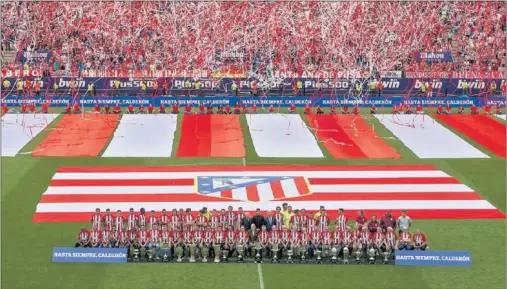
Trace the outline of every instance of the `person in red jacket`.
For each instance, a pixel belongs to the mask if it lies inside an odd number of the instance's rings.
[[[416,108],[416,114],[422,114],[424,113],[423,108],[421,104],[418,104]]]
[[[186,103],[188,104],[185,106],[185,114],[192,114],[192,105],[191,107],[190,103]]]
[[[207,114],[213,114],[214,112],[213,104],[211,103],[210,103],[207,108]]]
[[[166,113],[166,108],[164,104],[162,103],[161,102],[159,109],[159,113],[164,114]]]
[[[417,229],[416,233],[412,236],[413,244],[415,250],[419,250],[424,251],[428,248],[427,244],[427,240],[425,234],[423,233],[418,229]]]
[[[411,104],[407,104],[405,107],[405,114],[413,114],[413,110],[411,106],[409,105]]]
[[[35,113],[35,109],[36,109],[35,103],[30,103],[29,106],[29,110],[31,113]]]
[[[474,105],[476,104],[472,104],[472,107],[470,108],[470,112],[473,116],[474,115],[478,114],[478,108]]]
[[[495,114],[497,115],[501,115],[502,113],[502,108],[500,104],[498,103],[497,102],[495,109]]]
[[[113,112],[115,114],[119,114],[121,113],[121,109],[118,103],[116,103],[114,107]]]
[[[41,108],[41,112],[45,114],[47,114],[49,109],[49,104],[47,102],[43,102]]]
[[[289,108],[289,112],[290,114],[294,114],[296,112],[296,108],[294,104],[291,104]]]
[[[503,96],[506,96],[507,94],[507,86],[505,80],[502,80],[502,82],[500,88]]]
[[[437,108],[437,114],[439,115],[443,114],[443,109],[442,105],[439,105]]]
[[[153,114],[154,110],[154,108],[153,104],[150,103],[148,107],[148,112],[149,114]]]
[[[240,114],[241,107],[240,106],[239,102],[235,104],[234,107],[234,113],[236,114]]]
[[[23,113],[27,113],[28,109],[26,102],[25,104],[24,102],[21,106],[21,112]]]
[[[129,104],[127,108],[127,112],[130,114],[134,114],[135,113],[134,108],[135,107],[131,104]]]
[[[270,105],[268,109],[268,111],[270,114],[274,113],[274,109],[273,105]]]
[[[452,108],[450,104],[447,104],[446,109],[444,113],[449,115],[452,114]]]
[[[393,105],[391,112],[393,114],[398,114],[398,109],[396,105]]]
[[[304,110],[304,114],[310,114],[312,113],[311,109],[310,104],[306,104]]]
[[[176,103],[172,105],[171,113],[174,114],[178,114],[179,112],[179,105]]]
[[[347,105],[344,105],[342,108],[342,114],[349,114],[350,113]]]
[[[4,114],[8,113],[8,108],[6,104],[3,104],[2,107],[2,113]]]
[[[404,113],[404,109],[403,104],[400,103],[397,108],[397,112],[398,114],[402,114]]]
[[[145,113],[145,109],[143,104],[140,104],[139,108],[138,109],[138,113],[143,114]]]
[[[321,107],[319,106],[321,105],[318,105],[316,111],[317,115],[322,115],[324,113]]]
[[[354,116],[355,115],[359,115],[359,109],[357,103],[355,106],[354,104],[353,111]]]
[[[98,113],[100,113],[100,107],[98,103],[97,102],[94,106],[93,112]]]
[[[253,114],[257,114],[258,112],[258,108],[256,104],[254,103],[252,107],[252,112]]]
[[[248,107],[245,103],[242,107],[242,113],[244,114],[248,114],[249,112]]]
[[[74,113],[80,113],[81,111],[81,107],[79,103],[77,102],[74,103],[74,107],[73,109]]]
[[[484,114],[487,115],[491,115],[491,106],[489,104],[485,104],[484,109]]]
[[[329,110],[329,114],[331,115],[335,115],[336,113],[336,107],[333,105],[331,105]]]
[[[110,114],[110,109],[111,109],[109,104],[106,104],[104,109],[106,114]]]
[[[375,105],[373,103],[370,108],[370,113],[372,114],[376,114],[377,109]]]
[[[231,114],[232,112],[231,113],[231,108],[229,104],[228,103],[225,107],[225,114]]]
[[[67,103],[65,110],[66,115],[67,114],[71,114],[72,112],[72,107],[70,103]]]
[[[205,107],[203,103],[200,103],[198,109],[198,113],[201,114],[205,114]]]

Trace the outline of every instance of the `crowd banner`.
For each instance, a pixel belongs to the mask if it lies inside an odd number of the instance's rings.
[[[26,63],[31,64],[35,64],[43,62],[48,62],[52,56],[52,52],[53,51],[40,49],[41,50],[31,51],[32,52],[24,51],[19,51],[16,56],[16,62]]]
[[[69,263],[127,263],[128,248],[84,248],[62,247],[53,248],[52,262]]]
[[[199,95],[232,94],[233,82],[237,85],[241,94],[248,94],[253,86],[252,79],[242,78],[202,78],[196,79],[188,78],[80,78],[62,76],[60,77],[32,77],[32,82],[39,82],[42,91],[54,94],[55,83],[57,87],[56,91],[57,95],[70,95],[72,87],[76,94],[86,94],[88,90],[88,85],[92,84],[98,95],[140,95],[143,82],[146,86],[145,94],[154,95],[153,84],[158,82],[158,89],[155,95],[163,95],[164,81],[168,88],[165,95],[184,95],[196,92],[194,88],[196,82],[200,82],[199,89]],[[387,96],[397,95],[402,96],[416,96],[427,93],[429,87],[426,91],[422,90],[423,85],[427,87],[431,86],[432,96],[459,96],[468,95],[491,96],[490,88],[492,83],[496,83],[496,88],[493,94],[500,95],[502,79],[490,79],[486,80],[478,79],[434,79],[382,78],[382,95]],[[294,88],[298,80],[302,82],[303,89],[296,93],[311,96],[325,96],[333,95],[337,96],[358,95],[356,84],[359,85],[361,95],[379,95],[375,80],[335,79],[295,78],[282,78],[256,82],[259,94],[268,93],[272,95],[294,95]],[[11,82],[11,89],[3,88],[3,96],[7,93],[15,94],[16,81],[23,81],[19,78],[5,78]],[[116,80],[119,87],[115,88]]]
[[[462,251],[429,251],[407,250],[395,250],[395,265],[408,266],[455,266],[468,267],[472,265],[472,260],[470,252]]]
[[[380,73],[381,80],[382,79],[389,78],[402,78],[403,76],[403,72],[401,71],[384,71]]]
[[[417,53],[417,61],[424,61],[429,63],[434,62],[452,62],[453,60],[452,56],[452,52],[448,51],[444,51],[446,52],[421,52]]]
[[[182,106],[189,104],[195,106],[200,104],[217,106],[220,105],[224,106],[228,105],[233,106],[236,104],[251,106],[255,104],[260,108],[272,105],[277,108],[280,107],[286,108],[293,104],[297,107],[303,107],[308,104],[313,107],[320,106],[324,108],[328,108],[332,105],[339,107],[346,105],[349,106],[369,107],[373,105],[380,108],[389,108],[395,105],[409,105],[415,107],[419,105],[426,108],[431,107],[451,105],[451,107],[456,108],[460,106],[467,108],[475,105],[480,107],[488,104],[493,106],[500,105],[505,107],[506,102],[505,98],[450,97],[446,98],[438,97],[429,98],[423,97],[361,97],[357,98],[353,97],[289,97],[285,96],[253,97],[208,97],[204,96],[196,97],[181,96],[177,97],[146,97],[126,96],[104,97],[93,97],[89,96],[74,98],[66,96],[62,97],[46,98],[40,97],[26,98],[22,97],[8,96],[1,101],[9,107],[17,107],[24,103],[26,104],[33,103],[39,105],[45,101],[54,107],[61,107],[77,101],[84,107],[92,107],[96,104],[103,106],[108,105],[113,106],[117,104],[123,107],[130,105],[138,106],[141,105],[147,106],[151,104],[158,107],[162,104],[166,106],[171,106],[175,104]]]

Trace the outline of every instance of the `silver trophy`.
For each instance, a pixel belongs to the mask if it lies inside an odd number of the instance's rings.
[[[236,248],[238,254],[237,257],[237,263],[242,263],[244,262],[243,257],[244,249],[244,245],[239,243],[238,244]]]
[[[215,244],[214,246],[213,244],[214,254],[214,261],[215,263],[219,263],[220,261],[220,245]]]
[[[291,263],[292,265],[293,261],[293,257],[292,259],[293,254],[293,250],[292,249],[288,249],[287,252],[287,263]]]
[[[349,253],[350,255],[349,249],[346,245],[343,249],[343,258],[344,256],[343,262],[344,264],[348,264],[349,262]]]
[[[337,263],[337,255],[338,251],[336,247],[333,247],[331,250],[331,257],[330,262],[334,264]]]
[[[355,262],[357,263],[355,264],[360,264],[361,262],[361,256],[362,254],[361,249],[358,249],[355,253],[356,258]]]
[[[134,247],[133,253],[134,251],[134,260],[135,262],[139,262],[139,249],[135,248]]]
[[[259,242],[255,242],[254,249],[255,253],[255,257],[254,262],[257,263],[262,263],[262,255],[261,257],[262,251],[261,253],[262,248]]]
[[[189,246],[189,262],[194,263],[195,261],[196,245],[192,243]]]
[[[177,261],[178,262],[182,262],[183,249],[181,245],[179,245],[176,247]]]
[[[329,245],[325,245],[323,248],[323,252],[322,255],[325,259],[326,258],[330,255],[330,251],[331,249]]]
[[[390,253],[387,251],[383,252],[382,254],[384,258],[383,257],[383,262],[384,264],[388,264],[389,263],[389,259],[388,261]]]
[[[321,264],[322,262],[322,251],[318,249],[317,248],[316,255],[317,255],[316,262],[317,264]]]
[[[221,263],[222,262],[228,262],[228,258],[229,250],[226,249],[221,251],[222,255]]]
[[[149,248],[148,246],[147,253],[147,258],[148,256],[147,262],[153,262],[153,250],[151,246]]]
[[[209,249],[207,245],[203,245],[201,249],[202,258],[202,262],[206,263],[207,261],[207,257],[209,253]]]
[[[164,244],[162,248],[163,255],[162,260],[162,262],[168,262],[169,260],[168,251],[171,249],[169,249],[167,244]]]
[[[306,257],[307,249],[308,249],[307,245],[302,245],[301,250],[300,262],[302,263],[306,263]]]
[[[375,262],[375,249],[372,248],[368,250],[369,262],[369,264],[374,264]]]
[[[271,250],[273,255],[272,259],[272,263],[279,263],[278,259],[279,245],[277,244],[273,244],[273,246]]]

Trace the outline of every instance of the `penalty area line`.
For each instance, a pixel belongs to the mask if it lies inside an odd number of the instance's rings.
[[[258,263],[257,266],[258,273],[259,279],[260,289],[264,289],[265,288],[264,285],[263,275],[262,271],[262,267],[260,263]]]

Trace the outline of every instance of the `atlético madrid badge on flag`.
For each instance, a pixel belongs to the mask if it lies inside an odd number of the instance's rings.
[[[128,212],[131,207],[138,212],[141,208],[157,211],[189,208],[195,213],[205,206],[209,210],[217,210],[242,207],[244,211],[254,212],[258,207],[262,210],[273,210],[284,203],[289,203],[293,210],[304,209],[308,212],[316,212],[324,205],[330,218],[336,217],[338,208],[343,208],[348,217],[355,217],[357,210],[363,210],[366,216],[374,214],[380,215],[391,209],[394,215],[400,215],[402,210],[408,210],[410,217],[430,219],[439,218],[505,218],[505,215],[460,181],[431,165],[363,165],[325,166],[261,165],[257,166],[170,166],[150,167],[144,166],[90,167],[59,167],[46,190],[42,195],[33,218],[35,222],[89,221],[91,215],[96,209]]]

